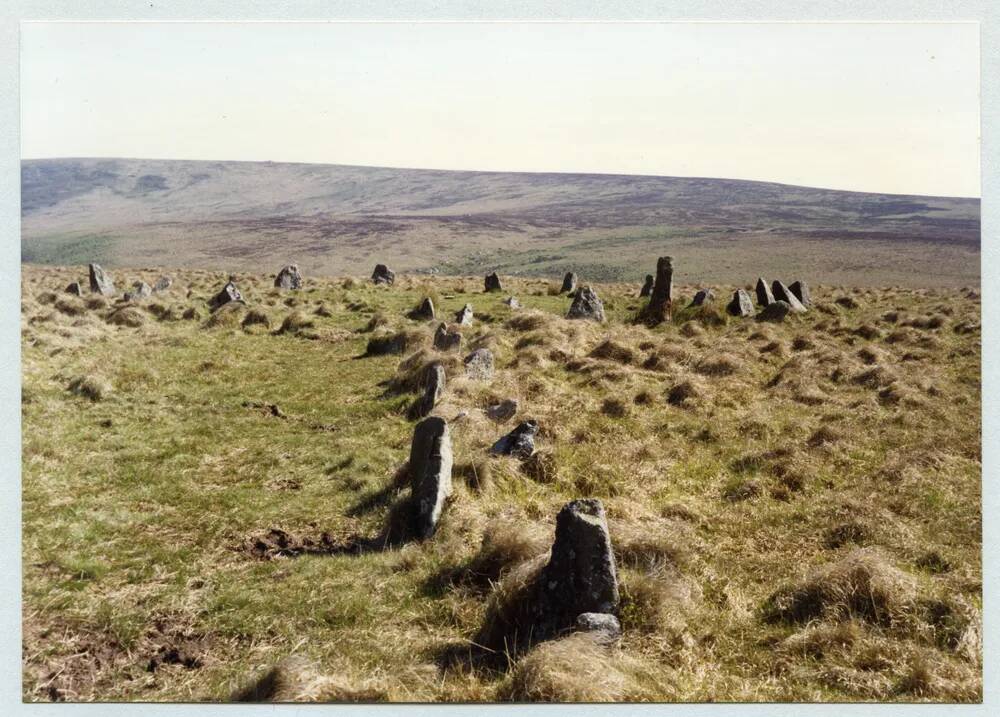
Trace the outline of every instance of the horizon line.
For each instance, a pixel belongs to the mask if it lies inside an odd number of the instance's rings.
[[[547,175],[627,177],[641,177],[661,179],[681,179],[746,182],[836,192],[890,196],[953,199],[982,201],[982,182],[980,176],[980,192],[976,195],[950,194],[929,194],[849,189],[838,187],[829,187],[772,180],[731,177],[614,172],[556,170],[515,170],[469,169],[353,164],[330,162],[312,162],[283,160],[188,158],[107,156],[73,156],[61,155],[42,157],[19,157],[21,163],[33,161],[69,161],[92,160],[188,162],[223,163],[270,164],[338,167],[457,173]]]

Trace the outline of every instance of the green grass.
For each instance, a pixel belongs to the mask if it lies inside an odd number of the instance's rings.
[[[39,299],[83,275],[84,270],[24,267],[23,418],[24,697],[29,700],[224,700],[256,671],[292,656],[306,661],[292,696],[328,700],[373,689],[380,699],[428,701],[491,700],[504,693],[509,675],[445,665],[438,656],[450,646],[468,644],[484,617],[489,594],[438,580],[476,555],[486,526],[496,520],[551,536],[555,514],[565,501],[586,495],[604,499],[618,550],[639,550],[638,535],[683,564],[622,567],[627,633],[612,667],[628,677],[619,698],[667,700],[980,700],[981,653],[941,645],[916,604],[911,624],[889,628],[863,623],[852,645],[826,644],[823,658],[798,654],[790,646],[816,626],[762,622],[760,608],[775,589],[844,558],[858,543],[830,549],[825,536],[850,519],[869,527],[862,545],[919,582],[918,599],[970,606],[972,636],[981,606],[979,335],[951,331],[960,320],[978,319],[978,299],[893,289],[853,293],[861,308],[846,311],[832,302],[842,291],[817,286],[813,299],[824,306],[781,326],[732,319],[691,336],[676,322],[652,330],[630,323],[640,305],[636,285],[598,285],[609,319],[607,326],[562,320],[570,299],[548,295],[546,280],[509,280],[510,292],[484,296],[479,278],[401,278],[392,289],[357,281],[310,280],[300,293],[273,293],[265,276],[236,277],[252,306],[269,314],[272,330],[295,310],[315,320],[309,338],[188,321],[159,321],[150,311],[139,329],[107,324],[108,307],[69,317]],[[489,479],[473,487],[456,475],[456,493],[433,540],[385,551],[259,560],[246,551],[247,541],[273,528],[316,539],[326,531],[335,543],[378,535],[394,498],[393,476],[407,457],[413,424],[405,416],[414,394],[386,395],[384,385],[405,355],[360,358],[371,334],[363,329],[378,311],[389,318],[389,330],[423,327],[403,316],[428,294],[445,318],[472,302],[478,319],[464,334],[463,354],[476,340],[491,340],[499,373],[492,383],[473,383],[451,372],[440,413],[449,418],[511,396],[543,426],[539,444],[547,462],[544,477],[510,459],[493,459]],[[886,354],[914,405],[880,403],[875,390],[831,377],[838,366],[847,377],[865,368],[855,354],[870,342]],[[896,344],[862,341],[850,329],[871,322],[897,307],[910,318],[938,313],[948,308],[944,325]],[[474,417],[452,423],[457,464],[487,460],[488,445],[510,428]],[[225,281],[221,273],[175,272],[173,290],[152,300],[177,309],[199,306]],[[113,388],[93,402],[66,390],[74,376],[100,376]],[[682,409],[666,404],[667,389],[684,378],[698,381],[701,396]],[[147,664],[165,644],[198,656],[198,666]],[[608,337],[634,352],[632,364],[588,357]],[[738,360],[732,375],[697,375],[699,362],[726,353]],[[681,351],[658,371],[640,368],[647,354],[658,349]],[[837,428],[838,440],[814,448],[806,442],[821,424]],[[824,391],[823,403],[802,403],[795,380]],[[741,501],[725,497],[747,480],[757,483],[757,493]],[[540,311],[537,327],[525,331],[507,322]],[[600,413],[608,397],[627,406],[622,418]],[[929,666],[930,682],[907,678],[916,660]],[[288,418],[278,418],[245,402],[276,403]],[[791,339],[805,332],[816,347],[793,352]],[[946,571],[924,568],[933,550],[947,561]],[[536,654],[534,680],[548,668],[544,651]],[[118,284],[156,274],[116,272]],[[512,293],[524,307],[514,312],[501,301]],[[875,669],[856,667],[868,655],[880,656]],[[767,386],[783,366],[788,382]],[[759,352],[771,340],[785,353]],[[919,349],[927,358],[902,360]]]

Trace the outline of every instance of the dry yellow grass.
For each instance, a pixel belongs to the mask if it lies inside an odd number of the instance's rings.
[[[635,325],[637,284],[597,285],[609,316],[605,325],[564,319],[569,298],[551,294],[547,280],[505,278],[504,294],[483,295],[481,277],[398,277],[395,287],[376,287],[361,278],[310,278],[298,293],[275,292],[269,275],[236,275],[248,303],[209,312],[207,302],[228,276],[206,271],[176,271],[171,289],[137,306],[63,294],[64,286],[86,275],[80,268],[25,267],[22,302],[25,699],[399,701],[825,700],[976,701],[982,694],[980,338],[978,292],[813,288],[815,309],[777,324],[734,319],[705,308],[653,329]],[[614,650],[573,635],[503,655],[504,625],[519,624],[518,599],[546,558],[558,507],[576,497],[600,497],[606,507],[621,579],[623,640]],[[429,363],[444,365],[448,386],[434,412],[450,421],[455,454],[455,488],[433,540],[385,545],[386,530],[409,493],[404,469],[414,422],[406,417]],[[470,302],[477,318],[463,332],[462,353],[433,350],[434,323],[409,320],[405,313],[429,295],[445,320]],[[528,461],[488,456],[491,444],[528,417],[539,422],[538,453]],[[497,375],[489,382],[466,378],[461,358],[479,346],[495,353]],[[164,269],[115,270],[116,280],[154,282]],[[518,401],[517,415],[494,421],[484,411],[510,398]],[[471,658],[478,636],[502,652],[482,664]],[[285,548],[253,551],[262,535]],[[525,308],[513,311],[502,301],[516,295]]]

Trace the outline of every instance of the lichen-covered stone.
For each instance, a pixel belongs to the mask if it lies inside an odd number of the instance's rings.
[[[292,264],[284,267],[280,270],[275,279],[274,286],[279,289],[292,290],[301,288],[302,282],[302,278],[297,265]]]
[[[88,268],[89,270],[89,284],[91,292],[99,293],[104,296],[113,296],[117,293],[113,281],[109,274],[103,270],[101,266],[95,263],[91,263]]]
[[[375,267],[371,278],[374,284],[381,284],[390,285],[394,284],[395,273],[383,264],[377,264]]]
[[[593,288],[589,286],[585,286],[576,292],[574,299],[567,314],[567,319],[586,319],[601,322],[605,321],[604,305]]]
[[[452,491],[452,467],[453,459],[451,439],[447,422],[441,417],[429,417],[420,422],[414,429],[409,461],[415,537],[425,540],[434,534],[441,516],[446,500]]]
[[[754,311],[754,306],[750,293],[743,289],[739,289],[734,292],[732,299],[727,306],[727,311],[730,315],[740,317],[748,317],[753,315]]]

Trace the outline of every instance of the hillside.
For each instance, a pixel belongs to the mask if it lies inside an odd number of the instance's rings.
[[[444,171],[303,164],[125,159],[49,159],[22,161],[22,258],[29,263],[82,263],[94,260],[110,266],[167,266],[260,272],[293,260],[313,275],[367,274],[378,260],[407,271],[477,274],[494,269],[525,276],[557,276],[570,269],[593,281],[638,280],[659,254],[685,255],[685,280],[739,283],[754,272],[802,276],[815,283],[854,285],[957,286],[979,283],[980,200],[855,193],[740,180],[608,175]]]
[[[264,700],[285,701],[982,701],[982,654],[980,297],[978,290],[812,287],[812,307],[779,323],[727,316],[718,303],[683,309],[655,328],[636,324],[638,284],[594,284],[608,317],[605,323],[566,319],[570,299],[545,279],[503,277],[506,292],[485,294],[480,276],[399,276],[394,286],[306,275],[301,290],[278,291],[272,274],[239,272],[234,279],[247,301],[208,311],[228,273],[197,270],[111,270],[119,289],[170,273],[173,285],[135,303],[65,288],[86,278],[85,267],[24,266],[22,291],[23,695],[25,700],[132,701]],[[599,632],[567,632],[507,650],[533,634],[519,609],[552,584],[542,579],[562,506],[582,497],[602,501],[617,575],[621,640],[614,646]],[[410,458],[423,384],[439,367],[448,378],[430,413],[451,426],[453,486],[434,534],[421,540],[402,530],[414,504]],[[471,303],[472,323],[449,328],[459,347],[435,349],[438,321],[407,318],[428,297],[444,321]],[[532,455],[490,455],[495,442],[528,418],[538,423]],[[492,375],[469,374],[464,358],[483,348],[495,357]],[[678,306],[686,306],[695,286],[677,287]],[[561,589],[567,602],[587,592]],[[513,415],[495,409],[516,399]]]

